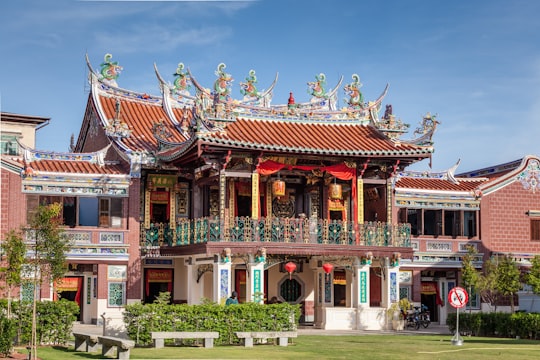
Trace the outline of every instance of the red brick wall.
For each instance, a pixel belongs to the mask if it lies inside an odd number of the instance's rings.
[[[517,181],[491,194],[484,196],[481,201],[481,238],[484,245],[488,251],[509,253],[516,254],[536,254],[540,253],[540,241],[531,241],[530,232],[530,222],[531,218],[525,213],[529,210],[540,210],[540,190],[534,193],[530,190],[526,190],[520,182]]]
[[[141,278],[142,274],[140,252],[139,248],[140,242],[140,224],[139,220],[140,210],[140,179],[133,178],[129,193],[129,198],[127,199],[128,215],[128,224],[127,241],[129,245],[128,282],[127,283],[127,299],[140,299],[142,295],[141,282]]]
[[[21,179],[19,175],[1,168],[1,194],[0,215],[1,221],[0,232],[0,236],[4,239],[6,233],[13,229],[14,230],[19,230],[22,225],[26,224],[26,196],[21,192],[22,186]]]

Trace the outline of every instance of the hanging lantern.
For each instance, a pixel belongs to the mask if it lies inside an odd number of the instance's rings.
[[[334,177],[334,183],[331,183],[329,187],[329,196],[331,200],[342,200],[342,188],[341,184],[337,184],[337,183]]]
[[[273,193],[276,197],[280,198],[280,197],[285,195],[285,182],[280,179],[279,174],[278,175],[278,179],[273,182],[272,187]]]
[[[149,180],[148,180],[147,184],[147,188],[149,191],[153,191],[155,188],[154,183],[151,179]]]
[[[334,266],[333,265],[329,263],[326,263],[322,265],[322,267],[325,273],[328,274],[331,272],[332,272]]]
[[[297,265],[293,262],[289,262],[285,264],[285,270],[289,273],[290,277],[290,281],[292,278],[292,274],[296,269]]]

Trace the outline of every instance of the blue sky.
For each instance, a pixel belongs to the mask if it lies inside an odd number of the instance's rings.
[[[351,82],[351,74],[360,75],[365,100],[375,100],[388,82],[390,89],[384,103],[392,105],[395,116],[410,125],[411,131],[401,138],[410,139],[426,111],[438,115],[440,125],[434,139],[433,170],[445,170],[461,158],[460,172],[514,160],[529,154],[540,155],[540,1],[518,0],[511,1],[491,0],[460,1],[408,0],[365,1],[361,0],[141,1],[16,0],[0,2],[0,111],[50,117],[52,123],[38,132],[37,147],[44,150],[67,151],[71,134],[77,136],[84,113],[89,89],[85,59],[86,52],[94,68],[98,69],[105,53],[111,53],[124,69],[117,81],[120,87],[158,95],[159,91],[153,68],[155,62],[164,78],[171,82],[178,63],[182,61],[205,87],[212,87],[216,66],[223,61],[235,79],[232,94],[240,99],[239,86],[251,69],[256,70],[259,88],[266,88],[279,72],[279,80],[274,92],[273,104],[285,103],[291,90],[297,102],[310,100],[306,83],[322,72],[326,74],[329,87],[334,87],[342,74],[345,82]],[[428,169],[428,161],[422,161],[412,169]],[[340,88],[340,105],[345,97]]]

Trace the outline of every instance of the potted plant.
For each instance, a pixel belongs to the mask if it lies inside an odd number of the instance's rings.
[[[397,331],[403,330],[405,325],[405,317],[408,311],[411,307],[411,302],[407,298],[403,298],[396,302],[392,303],[388,309],[387,312],[388,317],[392,320],[392,328]]]

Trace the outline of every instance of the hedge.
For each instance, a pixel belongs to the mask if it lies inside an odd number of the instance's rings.
[[[150,333],[154,331],[218,331],[221,337],[215,340],[215,344],[232,344],[240,342],[234,333],[238,331],[296,331],[300,312],[300,305],[291,305],[287,303],[265,305],[254,303],[249,303],[226,306],[210,303],[199,305],[175,304],[137,304],[126,305],[124,316],[124,320],[129,338],[135,341],[137,345],[142,346],[150,345],[152,341]]]
[[[36,331],[39,344],[43,344],[65,345],[71,336],[73,322],[77,320],[77,316],[79,312],[79,307],[75,302],[62,299],[58,301],[41,301],[36,303]],[[31,341],[32,325],[32,302],[13,301],[11,306],[12,318],[15,328],[15,344],[27,344]],[[6,315],[7,300],[0,300],[1,317],[5,319]],[[8,340],[13,342],[13,336]]]
[[[477,313],[459,313],[459,329],[461,334],[470,334],[476,336],[516,337],[534,339],[540,339],[540,314],[536,313],[526,313],[520,312],[511,314],[507,313],[496,312],[488,313],[479,312]],[[451,332],[454,333],[456,329],[456,313],[448,314],[447,323]]]

